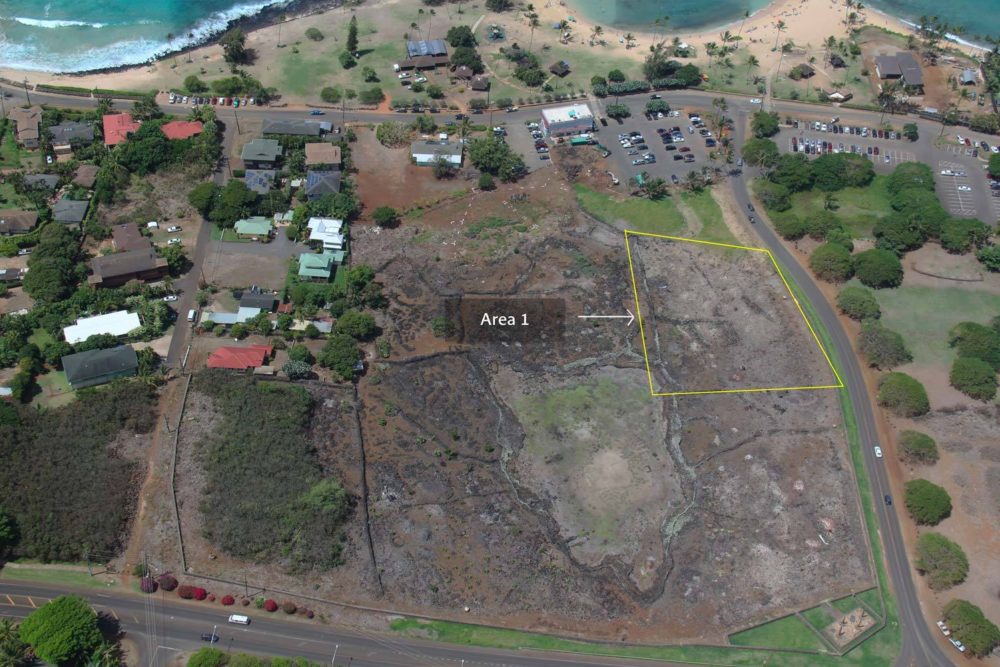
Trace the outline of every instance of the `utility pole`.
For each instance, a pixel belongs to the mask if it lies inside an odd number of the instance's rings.
[[[0,89],[0,116],[6,118],[5,101],[6,93],[1,86]]]
[[[29,91],[28,90],[28,80],[26,77],[23,82],[28,106],[31,106],[30,95]]]
[[[236,124],[238,134],[240,135],[242,134],[238,118],[238,112],[236,108],[234,108],[234,116]]]
[[[335,646],[335,650],[332,657],[331,662],[331,666],[335,667],[335,663],[337,654],[339,650],[339,644],[338,644],[336,645]]]

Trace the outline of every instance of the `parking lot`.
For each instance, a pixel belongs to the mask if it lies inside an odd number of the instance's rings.
[[[868,127],[863,128],[803,119],[791,119],[791,124],[786,124],[781,133],[787,137],[779,145],[782,150],[800,152],[812,157],[827,153],[853,153],[869,158],[879,171],[892,171],[898,164],[915,161],[916,155],[906,147],[908,143],[898,134]]]
[[[975,203],[975,189],[972,178],[963,164],[947,160],[940,160],[938,164],[938,195],[943,205],[954,215],[962,217],[973,217],[977,215],[977,207]]]

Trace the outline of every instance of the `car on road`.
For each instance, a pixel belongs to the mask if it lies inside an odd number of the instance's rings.
[[[877,459],[878,458],[883,458],[883,453],[880,447],[881,446],[874,446],[874,453]]]
[[[960,185],[956,187],[956,190],[960,192],[971,192],[972,190],[971,186],[965,185]]]
[[[756,211],[752,203],[748,203],[747,205],[747,209],[752,212]]]
[[[314,109],[309,112],[309,115],[314,116],[318,116],[323,115],[326,113],[324,111],[316,109]]]
[[[680,180],[678,176],[676,174],[672,174],[670,178],[671,178],[671,180],[674,185],[678,185],[680,184]]]
[[[201,633],[201,640],[211,643],[217,643],[220,639],[218,635],[213,633]]]
[[[174,302],[178,300],[178,296],[173,294],[168,294],[161,299],[165,302]]]
[[[182,228],[179,226],[170,226],[172,227],[168,227],[167,232],[173,233],[182,231]]]
[[[751,224],[755,224],[756,222],[755,216],[749,214],[748,219]]]
[[[655,100],[662,99],[662,96],[659,94],[651,94],[650,97],[651,100]]]
[[[178,238],[172,238],[167,241],[168,246],[169,245],[179,245],[182,241]]]
[[[760,98],[751,98],[750,103],[753,104],[762,104],[762,99]]]
[[[890,506],[893,504],[891,495],[885,493],[884,498],[885,505]]]

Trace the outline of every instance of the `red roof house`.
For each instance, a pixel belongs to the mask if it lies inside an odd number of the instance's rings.
[[[135,132],[140,128],[140,123],[134,120],[130,114],[126,113],[103,115],[104,142],[106,146],[113,146],[124,141],[129,133]]]
[[[203,128],[202,122],[198,121],[187,121],[175,120],[164,124],[161,128],[164,135],[170,140],[179,140],[186,139],[201,133]]]
[[[220,368],[236,370],[244,370],[263,366],[273,352],[273,347],[262,345],[252,345],[247,347],[221,347],[212,352],[208,359],[207,364],[208,368]]]

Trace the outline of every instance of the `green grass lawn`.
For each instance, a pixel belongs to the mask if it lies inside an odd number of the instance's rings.
[[[873,226],[879,218],[886,216],[891,212],[888,193],[886,189],[888,177],[879,174],[868,188],[847,188],[834,193],[837,208],[833,212],[845,225],[855,238],[865,238],[871,236]],[[794,194],[791,199],[792,207],[789,211],[781,213],[769,213],[773,217],[778,218],[789,215],[795,215],[805,220],[824,209],[825,193],[818,189]]]
[[[821,631],[834,620],[833,616],[823,604],[805,611],[801,614],[815,629]]]
[[[791,615],[744,631],[730,636],[730,643],[739,646],[756,646],[795,649],[820,650],[825,647],[813,631],[797,616]]]
[[[56,342],[54,336],[46,330],[42,328],[36,328],[28,338],[28,342],[34,344],[43,352],[47,346]]]
[[[34,568],[27,565],[21,567],[4,567],[0,572],[0,580],[31,582],[50,584],[56,584],[81,587],[102,588],[117,585],[115,581],[107,582],[104,577],[91,576],[87,571],[71,569],[60,569],[53,567],[42,567]],[[99,566],[95,571],[100,570]]]
[[[249,239],[241,239],[236,233],[234,229],[228,228],[224,229],[217,226],[213,225],[211,233],[211,240],[216,241],[246,243],[253,242]]]
[[[688,229],[683,217],[669,197],[656,201],[643,198],[631,197],[622,201],[581,185],[574,185],[577,201],[586,212],[605,223],[614,224],[620,221],[630,230],[648,233],[671,235],[680,235]]]
[[[35,380],[41,389],[41,393],[37,394],[32,403],[49,407],[57,407],[71,402],[76,397],[69,384],[63,371],[51,371],[43,375],[39,375]]]
[[[873,588],[858,594],[856,597],[867,605],[872,610],[878,613],[882,613],[882,605],[880,592],[877,588]]]
[[[848,596],[830,602],[831,606],[843,613],[847,613],[855,609],[859,606],[858,600],[853,596]]]
[[[902,335],[917,364],[934,365],[949,365],[955,357],[955,352],[948,344],[948,331],[960,321],[972,321],[987,324],[991,318],[1000,315],[1000,296],[981,291],[952,288],[908,287],[904,284],[901,288],[875,291],[882,310],[882,321],[886,326]]]
[[[22,151],[16,142],[12,128],[8,128],[0,139],[0,167],[20,167],[21,155]]]
[[[712,196],[710,189],[705,188],[699,192],[683,192],[680,197],[682,201],[690,207],[701,222],[702,228],[695,238],[713,242],[735,244],[737,240],[726,226],[721,209],[716,201]]]

